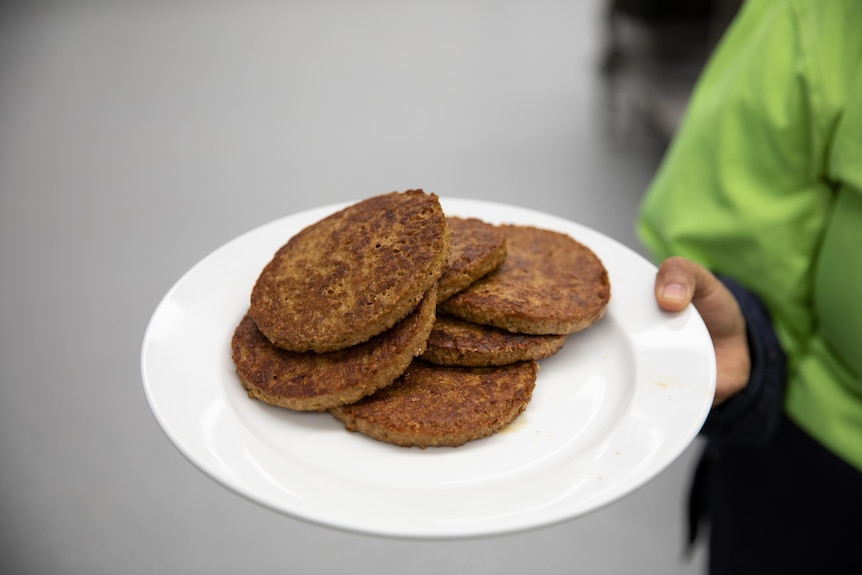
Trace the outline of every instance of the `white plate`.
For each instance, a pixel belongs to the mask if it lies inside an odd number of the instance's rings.
[[[347,204],[323,207],[289,216],[255,229],[219,248],[188,271],[165,296],[149,322],[142,347],[142,375],[147,398],[160,426],[180,451],[206,474],[245,497],[290,516],[346,530],[395,537],[437,538],[466,537],[516,532],[575,518],[627,495],[666,468],[694,440],[710,408],[714,392],[715,362],[709,335],[694,308],[673,315],[659,312],[653,298],[654,266],[628,248],[589,228],[546,214],[495,203],[444,198],[440,200],[448,215],[475,216],[490,222],[528,224],[565,232],[595,250],[609,271],[613,293],[607,316],[592,328],[572,336],[557,355],[542,362],[532,401],[523,414],[504,432],[454,448],[401,448],[348,432],[328,413],[301,413],[268,406],[248,398],[235,373],[229,344],[234,329],[247,309],[252,284],[278,247],[299,230]]]

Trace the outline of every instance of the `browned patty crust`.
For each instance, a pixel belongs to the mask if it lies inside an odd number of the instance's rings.
[[[503,229],[476,218],[446,217],[452,233],[451,245],[448,260],[438,284],[438,301],[442,301],[461,291],[480,278],[492,271],[504,261],[506,256],[506,241]]]
[[[432,363],[443,365],[479,366],[506,365],[520,361],[541,359],[553,356],[563,347],[568,336],[563,334],[538,335],[515,333],[490,326],[481,325],[445,315],[438,315],[428,340],[426,350],[421,358]]]
[[[476,323],[495,326],[513,332],[533,334],[566,334],[576,332],[592,325],[605,314],[610,297],[610,285],[607,271],[598,257],[587,247],[565,234],[529,226],[505,225],[504,229],[508,239],[506,260],[495,270],[466,289],[439,304],[440,311]]]
[[[355,401],[391,383],[406,369],[414,357],[422,353],[435,318],[436,288],[431,288],[413,313],[389,330],[351,348],[323,354],[311,352],[299,353],[277,348],[262,335],[249,315],[245,316],[236,329],[232,339],[233,360],[242,383],[250,396],[269,404],[302,411],[321,410]]]
[[[439,278],[448,256],[450,232],[437,196],[417,190],[377,196],[358,202],[303,229],[279,249],[261,273],[252,291],[249,313],[262,333],[276,346],[295,352],[315,351],[321,353],[339,350],[361,343],[390,328],[409,314]]]
[[[472,440],[488,436],[506,427],[525,409],[532,396],[539,364],[531,361],[496,367],[446,367],[415,360],[393,384],[358,402],[329,410],[349,431],[357,431],[377,440],[401,446],[458,446]]]

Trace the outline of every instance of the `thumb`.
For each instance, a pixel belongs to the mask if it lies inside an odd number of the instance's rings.
[[[701,289],[709,283],[712,275],[699,265],[683,257],[671,257],[664,261],[659,268],[655,280],[655,297],[658,304],[663,310],[673,312],[680,311],[694,300],[696,290]]]
[[[658,305],[664,310],[673,312],[682,310],[690,303],[694,304],[713,336],[723,336],[733,334],[744,333],[745,325],[736,300],[717,277],[701,265],[682,257],[671,257],[662,263],[656,275],[655,284],[655,295]]]

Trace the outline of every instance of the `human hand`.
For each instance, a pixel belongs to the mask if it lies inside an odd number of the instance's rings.
[[[660,308],[666,311],[674,312],[683,310],[689,303],[693,304],[703,319],[712,339],[715,351],[717,367],[717,379],[714,405],[718,405],[745,388],[750,378],[751,363],[746,333],[746,321],[735,298],[719,279],[702,266],[682,257],[670,257],[662,263],[656,275],[655,286],[655,297]]]

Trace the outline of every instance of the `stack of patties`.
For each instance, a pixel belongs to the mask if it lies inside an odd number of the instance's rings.
[[[261,274],[253,290],[250,310],[236,329],[232,344],[237,372],[250,397],[293,410],[327,410],[349,429],[398,446],[455,446],[490,435],[506,427],[524,411],[532,396],[538,371],[537,361],[557,353],[570,333],[589,327],[604,315],[610,295],[607,273],[598,258],[587,248],[564,234],[521,226],[495,226],[479,220],[444,216],[436,196],[416,190],[374,197],[354,205],[303,230],[282,247]]]

